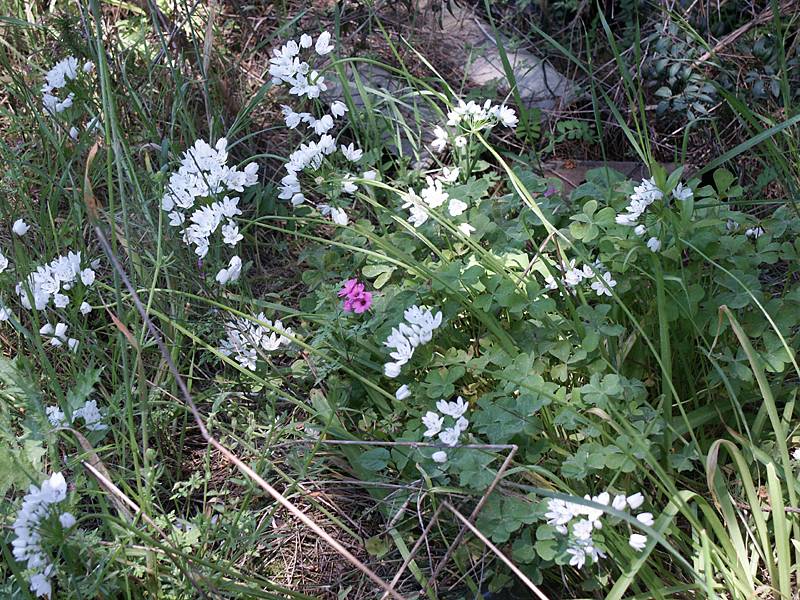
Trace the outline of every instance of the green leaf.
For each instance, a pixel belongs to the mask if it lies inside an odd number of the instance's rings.
[[[357,460],[358,465],[364,469],[371,472],[378,472],[384,469],[388,466],[390,459],[390,453],[388,449],[384,448],[374,448],[365,452],[358,457]]]

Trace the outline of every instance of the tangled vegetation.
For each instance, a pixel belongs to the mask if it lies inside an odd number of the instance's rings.
[[[711,77],[703,44],[731,32],[687,12],[626,2],[617,17],[628,24],[613,32],[602,6],[591,8],[597,57],[571,53],[565,35],[538,31],[563,60],[587,74],[578,100],[592,111],[589,119],[545,115],[487,89],[459,85],[392,23],[395,8],[356,2],[297,8],[278,1],[265,6],[90,2],[4,4],[0,120],[3,165],[0,218],[0,481],[3,548],[1,595],[8,598],[793,598],[800,588],[800,439],[794,419],[798,387],[800,218],[794,192],[799,183],[796,17],[775,2],[732,41],[752,43],[753,60],[740,90],[734,80]],[[646,171],[640,179],[597,164],[574,186],[544,174],[540,159],[590,145],[602,161],[615,138]],[[584,7],[557,2],[540,22],[583,18]],[[486,3],[485,17],[501,25],[525,3]],[[603,52],[617,72],[613,91],[592,62]],[[694,131],[702,140],[716,131],[717,156],[698,151]],[[737,138],[720,135],[722,110],[738,125]],[[679,125],[682,148],[660,138],[660,130]],[[391,90],[368,78],[377,68],[394,78]],[[633,26],[655,24],[663,35],[649,38]],[[353,42],[368,30],[373,46]]]

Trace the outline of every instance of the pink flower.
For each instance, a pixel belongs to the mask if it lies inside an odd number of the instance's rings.
[[[338,293],[338,297],[345,297],[350,298],[358,294],[364,290],[364,284],[359,283],[357,279],[353,278],[346,281],[341,289]]]
[[[349,303],[351,310],[357,314],[363,313],[369,309],[372,303],[372,292],[361,292],[359,295],[351,299],[348,299],[345,303],[345,311],[350,312],[347,308]]]
[[[355,312],[357,315],[363,313],[371,307],[372,301],[372,293],[365,291],[364,284],[359,283],[357,279],[350,279],[345,282],[342,288],[338,293],[338,296],[344,298],[343,309],[346,312]]]

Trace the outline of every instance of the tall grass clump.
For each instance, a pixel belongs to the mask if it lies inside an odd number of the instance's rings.
[[[643,95],[604,20],[628,107],[620,107],[602,89],[589,87],[596,113],[610,113],[649,172],[636,182],[609,168],[590,169],[583,184],[568,191],[515,149],[530,142],[536,114],[507,100],[449,85],[407,39],[398,39],[372,11],[367,24],[383,41],[392,62],[346,49],[346,9],[332,8],[330,28],[276,3],[266,19],[270,34],[253,31],[248,8],[127,6],[111,7],[94,1],[53,14],[10,5],[3,21],[3,165],[0,217],[0,489],[3,494],[3,598],[325,598],[626,597],[791,598],[798,591],[798,436],[794,422],[800,294],[797,277],[800,218],[788,200],[756,213],[728,161],[746,151],[777,155],[788,179],[797,165],[795,109],[779,123],[764,120],[729,98],[754,135],[700,169],[662,167],[653,155]],[[376,71],[394,78],[391,91],[369,79]]]

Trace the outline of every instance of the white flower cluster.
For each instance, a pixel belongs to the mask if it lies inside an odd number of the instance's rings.
[[[238,363],[252,371],[255,371],[259,352],[272,352],[277,350],[283,345],[287,346],[292,342],[287,336],[293,336],[292,328],[284,327],[280,320],[271,321],[261,312],[255,319],[268,325],[267,327],[243,318],[237,318],[225,324],[226,338],[221,342],[220,352],[226,356],[233,356]]]
[[[492,127],[498,123],[507,128],[515,128],[518,123],[518,119],[514,110],[504,105],[493,105],[489,99],[482,105],[472,101],[466,103],[460,99],[458,105],[447,114],[448,118],[447,125],[450,129],[439,126],[434,127],[434,139],[431,145],[434,151],[439,152],[443,151],[451,140],[456,149],[466,147],[468,141],[467,136]]]
[[[469,421],[464,415],[468,409],[468,403],[459,396],[455,401],[449,402],[443,399],[437,402],[436,407],[439,412],[429,411],[422,417],[422,422],[426,429],[422,436],[430,438],[437,436],[442,443],[453,448],[458,442],[461,434],[465,432],[469,425]],[[436,463],[444,463],[449,459],[446,451],[437,451],[431,456]],[[444,427],[445,417],[449,417],[453,422],[452,426]]]
[[[79,280],[86,287],[92,286],[95,281],[95,269],[99,261],[93,261],[90,267],[81,268],[81,252],[70,252],[66,255],[59,256],[48,264],[38,267],[24,282],[19,282],[15,289],[23,307],[30,310],[32,307],[28,293],[28,287],[36,310],[43,310],[47,307],[51,300],[56,308],[64,308],[70,303],[70,298],[65,292],[72,290]],[[88,304],[83,303],[80,312],[84,312]]]
[[[41,327],[39,331],[42,336],[50,338],[50,344],[54,347],[62,347],[65,343],[71,351],[76,352],[79,344],[79,341],[66,335],[69,326],[64,323],[60,322],[54,326],[49,323],[47,323]]]
[[[301,51],[313,47],[317,55],[322,56],[329,54],[335,47],[331,44],[331,34],[327,31],[320,34],[315,44],[311,36],[304,34],[300,37],[299,43],[291,40],[279,49],[273,49],[273,56],[270,60],[269,73],[272,77],[272,83],[278,85],[284,83],[290,86],[289,93],[293,95],[304,96],[310,99],[318,98],[321,92],[327,89],[324,78],[306,62],[300,60]]]
[[[592,536],[593,531],[603,528],[602,518],[605,513],[603,509],[595,508],[554,498],[548,501],[547,523],[555,528],[561,534],[570,536],[567,551],[571,558],[569,564],[581,569],[589,557],[593,563],[605,556],[604,552],[595,546]],[[638,492],[630,496],[619,494],[612,497],[607,491],[592,497],[587,495],[583,498],[604,506],[610,506],[617,511],[636,510],[644,503],[644,496]],[[638,533],[631,533],[629,537],[629,545],[637,551],[643,551],[648,537]],[[655,520],[650,512],[641,512],[634,517],[645,526],[652,526]]]
[[[80,418],[84,420],[84,424],[87,430],[92,431],[101,431],[109,429],[103,421],[104,416],[98,407],[95,400],[87,400],[83,406],[72,412],[72,420],[73,423]],[[69,424],[65,414],[58,406],[48,406],[46,410],[47,417],[52,427],[62,427]]]
[[[242,170],[228,166],[227,138],[220,138],[213,147],[203,140],[198,140],[183,155],[179,169],[170,176],[169,183],[162,199],[162,209],[168,213],[170,226],[181,227],[188,223],[182,230],[183,242],[195,248],[195,254],[202,258],[207,255],[210,245],[210,238],[217,230],[221,230],[223,243],[234,247],[243,239],[234,218],[242,213],[238,207],[239,197],[232,197],[234,192],[243,192],[245,187],[249,187],[257,183],[258,165],[253,161]],[[241,269],[241,261],[231,261],[229,268],[218,272],[217,281],[223,285],[237,280]],[[220,201],[212,199],[227,193]]]
[[[638,222],[651,204],[664,199],[664,194],[656,184],[654,178],[643,180],[640,185],[634,187],[634,192],[630,197],[630,202],[623,213],[618,214],[615,219],[618,224],[634,227],[634,232],[641,237],[645,236],[647,232],[647,225]],[[677,201],[687,201],[693,198],[694,192],[689,186],[684,186],[680,181],[672,191],[673,198]],[[662,244],[658,237],[652,236],[647,239],[646,244],[649,250],[656,253],[661,249]]]
[[[457,198],[451,198],[442,185],[454,183],[458,178],[460,173],[458,167],[452,168],[444,167],[439,173],[433,176],[426,176],[426,186],[417,194],[412,188],[402,195],[404,203],[401,207],[409,210],[409,222],[418,228],[429,219],[429,210],[438,208],[447,203],[447,212],[452,217],[461,216],[467,209],[469,205]],[[459,224],[459,230],[465,235],[469,235],[475,229],[467,223]]]
[[[46,112],[51,115],[62,112],[72,106],[74,101],[74,92],[70,92],[61,99],[59,91],[68,86],[69,81],[77,79],[80,73],[78,60],[73,55],[60,61],[48,71],[45,77],[45,82],[41,89],[43,106]],[[94,69],[94,64],[90,61],[86,61],[80,69],[85,73],[91,73]]]
[[[302,174],[307,174],[317,185],[335,180],[340,187],[338,192],[352,196],[358,189],[354,175],[348,172],[334,176],[327,174],[315,175],[328,158],[337,152],[336,140],[328,133],[335,127],[336,120],[345,115],[349,110],[344,103],[337,100],[330,105],[330,113],[317,118],[309,112],[299,112],[286,104],[281,107],[286,126],[294,130],[302,124],[320,138],[302,143],[290,156],[285,166],[287,173],[281,180],[279,198],[290,201],[293,206],[298,206],[308,201],[301,182]],[[303,34],[298,42],[291,40],[279,49],[274,50],[269,71],[275,84],[285,83],[290,86],[289,94],[311,99],[316,98],[327,89],[324,78],[306,62],[299,59],[302,51],[313,47],[316,54],[322,58],[333,50],[330,33],[322,32],[316,42],[307,34]],[[344,208],[325,204],[318,204],[316,209],[339,225],[346,226],[350,220]],[[346,164],[360,162],[364,152],[352,144],[338,145],[338,149]],[[365,179],[371,179],[371,171],[361,175]]]
[[[66,499],[67,487],[65,479],[60,472],[56,472],[43,482],[40,488],[33,484],[23,499],[23,503],[13,527],[16,538],[12,542],[14,558],[20,562],[27,561],[27,568],[30,572],[29,579],[31,591],[38,597],[50,597],[52,590],[50,578],[55,568],[42,546],[42,523],[58,513],[55,506]],[[77,520],[70,512],[63,512],[58,517],[60,525],[64,530],[71,528]]]
[[[405,322],[400,323],[397,327],[392,329],[390,334],[384,343],[385,346],[394,350],[389,356],[395,360],[385,363],[384,372],[387,377],[394,378],[400,374],[401,367],[409,361],[417,347],[430,341],[434,330],[440,326],[442,321],[442,314],[440,310],[434,315],[431,309],[423,309],[415,304],[404,311]]]
[[[575,288],[585,280],[591,281],[591,289],[599,296],[612,296],[612,290],[617,284],[610,272],[606,270],[604,265],[597,260],[593,266],[587,265],[577,268],[575,258],[568,264],[562,265],[558,263],[554,264],[556,268],[563,273],[561,280],[564,286],[568,288]],[[546,290],[554,290],[558,289],[558,285],[555,279],[552,275],[548,275],[545,279]]]

